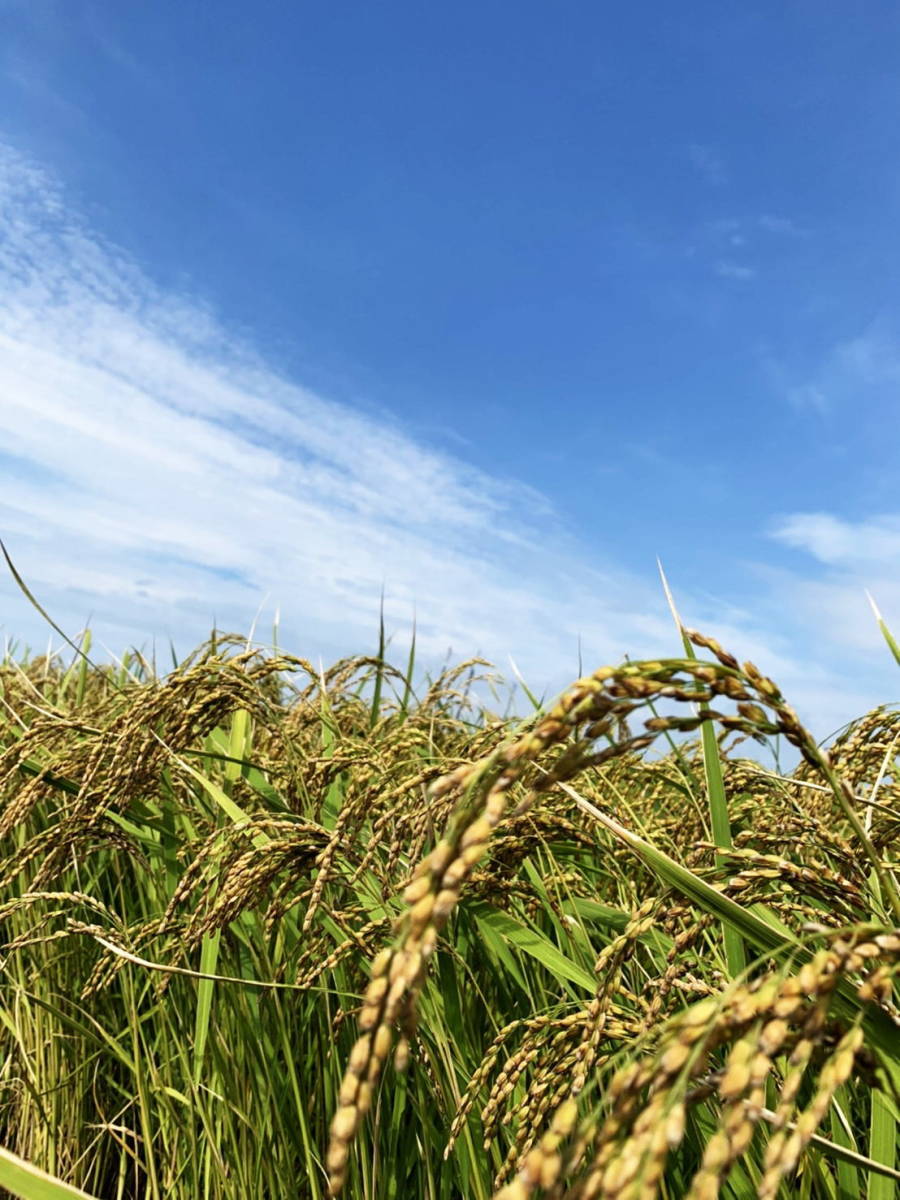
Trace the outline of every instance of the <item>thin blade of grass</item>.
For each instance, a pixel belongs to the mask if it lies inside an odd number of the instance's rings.
[[[232,790],[236,782],[241,778],[244,761],[251,753],[250,714],[244,707],[234,711],[232,715],[228,746],[228,757],[224,767],[224,788],[220,789],[223,799],[227,799],[234,808],[241,811],[232,799]],[[202,1080],[204,1056],[208,1039],[215,984],[211,978],[203,978],[198,982],[195,1022],[193,1065],[193,1080],[196,1087]],[[221,928],[204,935],[201,945],[200,973],[206,976],[214,976],[217,971],[221,938]]]
[[[848,1107],[848,1087],[842,1086],[838,1091],[832,1104],[830,1116],[831,1142],[843,1150],[854,1154],[858,1153],[851,1125],[846,1113]],[[839,1200],[859,1200],[861,1193],[859,1173],[855,1164],[848,1161],[846,1155],[837,1157],[835,1172]]]
[[[195,1019],[193,1058],[193,1083],[198,1087],[202,1080],[204,1056],[208,1039],[213,997],[214,981],[207,977],[216,974],[222,930],[218,929],[211,933],[204,935],[201,946],[200,973],[205,977],[198,980]]]
[[[517,682],[520,687],[535,711],[538,712],[543,708],[543,701],[538,698],[531,690],[526,683],[514,659],[510,655],[509,660],[512,671]]]
[[[513,916],[485,905],[478,905],[476,915],[480,925],[489,927],[501,935],[506,943],[528,956],[533,958],[560,979],[568,979],[591,994],[595,991],[597,982],[594,976],[569,958],[542,933]]]
[[[384,616],[384,593],[382,589],[379,617],[379,640],[375,678],[370,715],[370,727],[374,728],[380,716],[382,692],[385,668],[385,652],[386,646]]]
[[[866,590],[866,595],[868,599],[877,623],[884,639],[890,650],[896,662],[900,665],[900,647],[883,618],[881,613],[874,599],[870,593]]]
[[[701,744],[711,826],[715,845],[721,850],[730,850],[732,846],[731,828],[718,744],[714,726],[708,720],[701,726]],[[746,966],[746,955],[741,937],[733,927],[726,925],[724,931],[726,959],[731,977],[735,978],[743,972]],[[686,657],[692,660],[696,659],[696,654],[676,607],[673,595],[660,560],[658,559],[658,568],[669,607],[681,637]],[[721,867],[725,861],[721,854],[716,854],[716,864]]]
[[[873,1182],[877,1181],[887,1187],[886,1196],[894,1198],[896,1182],[900,1181],[900,1171],[852,1149],[848,1146],[826,1138],[819,1134],[812,1134],[810,1142],[840,1162],[871,1172],[870,1188]],[[763,1108],[760,1115],[767,1122],[778,1123],[778,1118],[773,1111]],[[789,1121],[784,1127],[790,1130],[797,1128],[795,1122]],[[869,1197],[873,1196],[870,1190]]]
[[[900,1179],[900,1174],[896,1173],[897,1155],[897,1126],[893,1112],[885,1096],[879,1089],[872,1091],[870,1130],[869,1135],[869,1157],[884,1169],[881,1173],[872,1175],[869,1180],[867,1200],[892,1200],[896,1195],[895,1185],[890,1182],[890,1178]],[[891,1177],[887,1172],[894,1172]]]
[[[403,694],[400,707],[400,714],[402,718],[406,717],[409,711],[410,701],[413,695],[413,679],[416,657],[416,624],[414,619],[413,624],[409,653],[406,670]]]
[[[251,825],[252,821],[248,814],[212,780],[207,776],[191,767],[184,759],[172,752],[172,757],[179,767],[185,771],[200,784],[203,789],[235,824]],[[264,831],[256,830],[251,835],[251,839],[257,848],[261,848],[269,844],[271,839]]]

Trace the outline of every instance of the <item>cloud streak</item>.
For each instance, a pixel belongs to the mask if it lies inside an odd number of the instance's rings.
[[[828,513],[797,513],[786,519],[776,527],[775,536],[785,544],[806,550],[822,563],[832,566],[881,570],[886,564],[900,562],[900,515],[886,516],[858,522],[847,521]]]
[[[100,632],[114,642],[170,633],[181,647],[207,633],[212,623],[246,629],[263,596],[282,609],[285,632],[302,653],[354,651],[371,643],[383,585],[389,621],[407,628],[415,611],[421,647],[427,654],[480,651],[503,659],[509,653],[546,678],[572,674],[578,635],[592,654],[615,657],[656,639],[665,625],[653,587],[610,565],[587,565],[546,499],[523,484],[495,477],[423,444],[385,418],[363,413],[300,388],[234,341],[209,309],[192,298],[162,293],[126,255],[85,228],[52,179],[7,147],[0,154],[0,430],[3,448],[0,508],[9,543],[30,583],[72,627],[93,611]],[[8,633],[31,632],[29,616],[13,605]]]
[[[10,148],[0,148],[0,524],[20,571],[60,624],[74,634],[90,616],[95,635],[113,650],[170,636],[184,652],[217,626],[247,632],[261,603],[281,610],[282,643],[311,658],[358,652],[374,643],[382,587],[389,629],[406,633],[415,613],[420,651],[425,659],[480,652],[504,667],[511,654],[536,690],[554,691],[574,676],[580,639],[585,665],[674,651],[676,640],[652,566],[642,577],[576,542],[549,500],[522,483],[481,470],[410,435],[386,414],[364,412],[301,388],[261,358],[197,298],[161,291],[135,262],[84,224],[54,180]],[[798,614],[845,611],[850,595],[846,564],[834,562],[835,548],[860,539],[822,515],[786,518],[776,532],[783,545],[817,557],[826,576],[816,584],[797,572],[761,573],[763,587],[732,605],[709,593],[678,591],[682,609],[692,620],[777,677],[798,707],[824,733],[880,697],[876,687],[854,686],[811,663],[822,654],[785,619],[785,598],[796,600]],[[4,634],[40,645],[48,634],[9,578],[1,579]],[[667,563],[678,584],[678,561]]]

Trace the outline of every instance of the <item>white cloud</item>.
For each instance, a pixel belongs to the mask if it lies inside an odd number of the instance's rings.
[[[884,516],[858,522],[847,521],[827,513],[799,513],[786,518],[775,527],[774,536],[785,544],[806,550],[821,562],[830,565],[865,567],[879,571],[900,564],[900,516]]]
[[[282,645],[313,658],[363,650],[374,643],[382,585],[389,628],[406,633],[415,614],[423,657],[482,652],[503,667],[511,654],[538,691],[562,686],[576,673],[579,636],[586,665],[673,651],[677,643],[651,563],[642,577],[579,546],[548,500],[524,484],[485,473],[414,438],[394,423],[319,396],[285,378],[245,345],[237,346],[215,314],[192,297],[163,293],[118,248],[106,244],[73,214],[56,182],[11,150],[0,147],[0,523],[5,541],[29,584],[61,624],[73,633],[91,616],[96,637],[114,650],[172,636],[183,652],[217,626],[247,631],[261,602],[268,597],[260,632],[277,606],[282,612]],[[823,732],[879,697],[875,688],[841,689],[782,621],[779,604],[728,606],[718,597],[679,587],[677,555],[669,562],[685,617],[777,677],[799,708]],[[43,646],[47,633],[9,577],[0,577],[4,634]],[[797,546],[812,546],[810,529],[788,523]],[[771,594],[797,593],[793,577],[771,585]]]
[[[807,557],[792,569],[764,570],[770,596],[778,596],[784,617],[794,629],[803,632],[817,652],[819,661],[827,660],[833,665],[832,678],[821,683],[821,701],[832,709],[835,717],[845,711],[856,711],[900,698],[900,679],[867,600],[867,590],[876,598],[890,627],[900,632],[900,515],[896,514],[852,522],[831,513],[793,513],[773,526],[772,537]],[[818,706],[814,696],[809,697],[812,708]],[[810,558],[816,565],[810,570]]]
[[[766,357],[763,364],[774,386],[796,409],[814,411],[823,418],[845,406],[857,419],[862,413],[884,409],[886,420],[895,412],[900,388],[900,335],[895,324],[882,316],[860,331],[835,342],[812,369],[807,368],[802,379],[784,363],[771,356]]]
[[[759,569],[768,596],[777,596],[786,619],[822,658],[825,654],[845,677],[832,685],[839,690],[849,686],[874,699],[888,700],[897,695],[900,680],[865,597],[867,590],[875,596],[890,626],[900,631],[900,511],[889,510],[852,519],[838,511],[794,511],[770,523],[770,537],[798,555],[791,567]],[[802,381],[783,364],[769,358],[763,363],[773,385],[794,408],[820,417],[810,434],[810,454],[815,453],[815,438],[822,433],[835,482],[836,510],[842,493],[853,501],[864,487],[870,494],[894,497],[889,434],[895,423],[900,375],[900,340],[888,319],[880,318],[859,332],[836,342]]]
[[[605,659],[660,646],[670,637],[656,586],[612,565],[585,562],[546,499],[522,483],[491,476],[415,440],[394,424],[314,394],[282,377],[245,346],[236,348],[213,314],[191,298],[162,294],[123,253],[94,236],[67,208],[64,195],[44,173],[7,148],[0,155],[0,515],[10,549],[31,586],[72,629],[92,611],[97,632],[112,644],[169,632],[184,650],[213,624],[246,629],[264,595],[281,608],[285,636],[300,653],[335,653],[366,648],[373,641],[382,584],[389,624],[407,630],[416,613],[420,644],[426,654],[483,652],[503,661],[509,652],[544,681],[561,684],[573,673],[579,633],[591,658]],[[7,633],[33,632],[35,620],[5,579]]]

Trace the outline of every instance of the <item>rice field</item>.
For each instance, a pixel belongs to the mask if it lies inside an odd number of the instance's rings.
[[[485,663],[468,662],[423,679],[412,651],[392,666],[386,647],[322,671],[307,661],[221,635],[163,672],[134,651],[112,666],[81,656],[36,657],[10,652],[0,667],[0,1184],[19,1196],[228,1200],[345,1197],[349,1200],[565,1200],[740,1197],[890,1200],[897,1192],[900,1019],[893,990],[900,960],[898,712],[880,707],[819,747],[773,681],[700,634],[686,632],[676,658],[603,667],[575,682],[556,701],[514,718],[490,707]],[[796,768],[778,771],[763,748],[782,745]]]

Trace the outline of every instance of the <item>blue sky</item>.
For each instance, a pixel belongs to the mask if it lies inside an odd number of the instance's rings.
[[[900,13],[892,3],[779,3],[622,6],[528,3],[338,5],[0,0],[0,523],[21,571],[68,629],[87,618],[111,647],[170,635],[186,650],[215,620],[247,629],[261,604],[266,625],[277,607],[289,647],[312,657],[365,648],[373,637],[382,582],[390,625],[404,638],[415,610],[427,653],[482,651],[505,667],[511,654],[538,687],[557,687],[575,672],[579,636],[587,663],[675,646],[654,570],[662,556],[686,616],[770,668],[821,730],[898,691],[862,593],[868,586],[900,627],[900,508],[895,471],[899,387]],[[5,580],[3,632],[37,641],[44,633]]]

